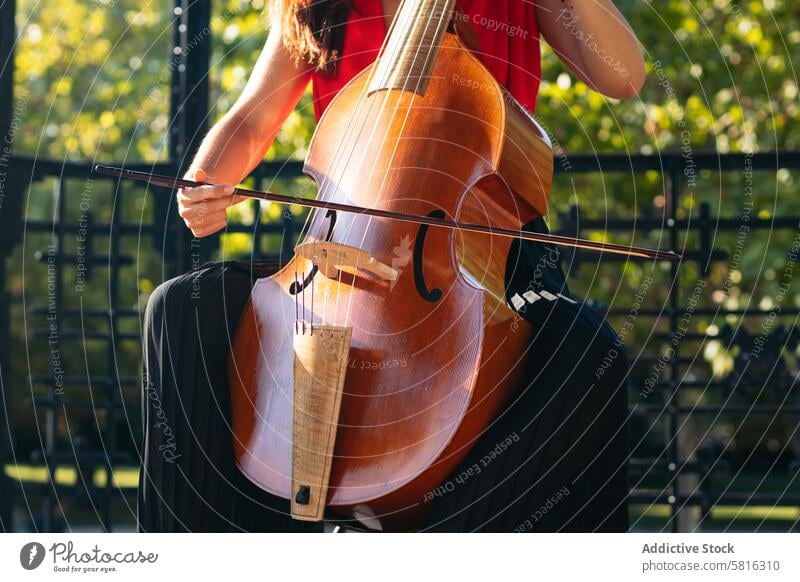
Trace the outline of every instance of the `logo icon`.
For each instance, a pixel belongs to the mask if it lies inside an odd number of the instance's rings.
[[[37,542],[29,542],[23,546],[20,552],[20,562],[23,568],[27,570],[33,570],[40,566],[45,557],[45,549],[43,545]]]
[[[401,240],[399,245],[394,247],[393,250],[394,256],[392,260],[392,268],[398,271],[402,271],[402,268],[408,265],[412,258],[411,241],[409,236],[404,236]],[[397,278],[390,283],[390,291],[392,290],[397,282]]]

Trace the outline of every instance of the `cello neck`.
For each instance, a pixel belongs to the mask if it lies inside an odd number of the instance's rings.
[[[368,93],[393,89],[409,90],[422,94],[427,85],[434,62],[454,9],[455,0],[404,0],[401,5],[394,19],[385,48],[380,57]]]

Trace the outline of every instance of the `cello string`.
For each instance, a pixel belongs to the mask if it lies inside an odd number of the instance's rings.
[[[387,46],[393,31],[397,29],[401,23],[409,21],[416,15],[411,8],[406,9],[406,5],[410,0],[404,0],[394,18],[383,44]],[[376,121],[369,135],[366,147],[369,149],[369,145],[373,142],[379,125],[378,121],[386,110],[391,97],[391,90],[386,90],[377,113]],[[379,62],[385,58],[396,60],[399,50],[394,48],[401,45],[398,43],[392,43],[389,47],[384,49],[383,53],[380,58],[375,64],[371,74],[374,78],[380,65]],[[341,175],[348,171],[352,171],[350,164],[353,154],[357,148],[350,148],[350,154],[346,160],[337,160],[341,169]],[[379,99],[371,99],[369,103],[369,107],[364,118],[364,121],[358,131],[363,134],[367,119],[373,108],[374,104]],[[368,233],[371,222],[371,217],[362,232],[362,245]],[[416,61],[422,47],[419,45],[412,61],[412,66]],[[341,285],[343,272],[339,271],[337,278],[337,283]],[[327,312],[328,305],[326,297],[323,309],[323,315]],[[366,90],[362,95],[370,96],[369,85],[366,85]],[[348,305],[347,316],[349,316],[350,306],[352,299],[352,293]],[[377,157],[373,164],[372,170],[373,172],[378,162]],[[393,117],[399,108],[399,101],[398,105],[394,108]],[[431,17],[429,16],[426,26],[426,30],[430,23]],[[407,77],[403,90],[407,89],[408,79]],[[337,293],[335,304],[338,305],[339,297]],[[381,141],[381,144],[385,143],[386,135]],[[376,195],[380,198],[380,190]],[[387,126],[387,136],[390,128]],[[333,175],[338,172],[332,171]],[[359,105],[362,109],[364,105]],[[342,288],[337,285],[337,289]]]
[[[400,128],[396,135],[395,144],[388,161],[385,165],[383,178],[375,194],[375,204],[379,204],[382,199],[390,195],[385,189],[389,174],[399,148],[399,144],[407,125],[418,96],[418,91],[426,76],[432,77],[435,66],[435,60],[440,57],[443,39],[440,35],[443,22],[449,22],[454,4],[449,0],[443,0],[444,7],[440,8],[439,0],[434,0],[434,4],[430,11],[422,33],[417,39],[417,45],[413,61],[403,82],[402,92],[406,93],[412,80],[416,63],[428,37],[428,33],[431,22],[439,11],[439,15],[434,34],[427,48],[427,55],[417,79],[415,89],[408,100],[407,109]],[[387,135],[390,130],[401,104],[402,98],[398,96],[390,123],[386,123]],[[360,248],[363,246],[374,217],[370,216],[362,233]],[[350,292],[346,313],[345,322],[349,321],[352,308],[354,292]],[[434,64],[427,70],[430,59],[434,59]],[[385,136],[379,145],[382,149],[386,141]],[[373,167],[373,171],[379,160],[377,155]],[[408,385],[402,389],[411,389],[414,385]],[[447,330],[441,330],[440,334],[445,335]],[[392,89],[387,89],[387,98]],[[449,5],[451,10],[443,10]],[[417,443],[406,443],[406,445],[412,445]]]
[[[337,161],[342,155],[342,150],[348,139],[341,139],[338,143],[335,151],[331,159],[328,171],[324,172],[324,177],[322,181],[318,186],[318,193],[323,192],[325,188],[331,180],[333,166],[335,166]],[[305,218],[298,240],[302,240],[311,230],[312,223],[316,220],[318,213],[313,207]],[[354,108],[354,113],[364,108],[362,107],[367,98],[369,92],[364,92],[360,93],[358,102]],[[358,116],[354,114],[349,119],[343,133],[344,136],[352,132],[353,125]],[[371,66],[367,78],[366,86],[368,87],[376,72],[378,59],[377,58],[374,66]],[[385,50],[389,35],[387,34],[379,49],[380,56]],[[389,27],[392,31],[394,24],[394,19]],[[340,56],[337,60],[341,60]]]
[[[389,40],[398,22],[398,18],[393,18],[379,49],[378,56],[371,67],[364,84],[364,88],[359,95],[358,100],[349,119],[326,172],[322,181],[318,186],[318,194],[324,192],[329,184],[333,182],[333,177],[336,173],[335,169],[337,165],[342,167],[341,177],[347,171],[347,167],[353,155],[355,148],[351,147],[349,155],[343,164],[345,156],[344,147],[350,142],[358,120],[362,120],[361,126],[358,130],[359,135],[362,131],[372,109],[374,100],[368,100],[370,87],[377,73],[380,61],[386,52]],[[307,216],[302,230],[311,230],[311,222],[315,220],[318,214],[310,212]],[[322,321],[326,320],[325,316],[327,300],[323,304]],[[335,223],[328,237],[332,240],[337,225]],[[366,103],[370,104],[369,108],[363,116]],[[385,14],[381,10],[381,18],[385,19]],[[384,100],[389,100],[387,95]]]
[[[343,155],[341,151],[344,147],[348,140],[344,138],[352,131],[353,125],[358,116],[354,114],[348,120],[347,124],[342,132],[343,137],[338,143],[323,179],[322,183],[318,184],[318,192],[321,192],[330,180],[329,176],[331,176],[333,167],[337,162],[339,158]],[[362,92],[354,109],[354,113],[357,113],[363,106],[368,96],[368,92]],[[379,57],[371,67],[367,77],[367,86],[369,86],[376,72]],[[387,34],[379,49],[378,57],[384,52],[389,35]],[[312,212],[310,212],[304,224],[304,230],[312,219]],[[336,59],[341,62],[341,55]],[[338,62],[336,66],[341,66]],[[392,26],[395,24],[393,20]],[[339,26],[346,26],[346,24]]]
[[[378,58],[367,75],[363,91],[359,97],[351,116],[348,120],[347,125],[337,146],[328,169],[324,174],[322,182],[318,184],[317,197],[325,192],[335,174],[333,170],[339,159],[343,157],[343,148],[351,141],[346,137],[353,134],[355,124],[359,119],[369,96],[369,88],[377,72],[380,58]],[[319,222],[319,212],[308,212],[302,231],[310,232],[314,222]],[[312,311],[312,334],[313,332],[313,300],[315,292],[314,280],[316,275],[313,271],[312,263],[311,291]],[[379,56],[383,54],[386,48],[390,35],[388,31],[380,47]],[[305,334],[305,285],[303,285],[303,309],[304,315],[303,330]],[[332,241],[336,223],[330,231],[330,237]],[[323,308],[321,322],[325,322],[325,312]],[[390,25],[390,31],[394,29],[395,18]],[[341,287],[337,284],[337,302],[339,296],[338,291]],[[353,153],[351,147],[350,158]],[[298,288],[296,282],[294,290]],[[295,255],[295,264],[298,259]],[[367,117],[362,117],[366,121]],[[386,17],[382,14],[382,18]]]
[[[299,306],[297,293],[294,294],[295,312],[295,334],[299,334]],[[295,265],[294,280],[296,290],[298,287],[298,273]]]
[[[343,150],[345,146],[349,141],[348,137],[354,130],[354,125],[361,116],[359,115],[363,110],[369,96],[369,88],[377,72],[378,64],[386,50],[389,39],[396,23],[394,18],[391,23],[386,36],[382,42],[378,52],[378,57],[370,67],[365,83],[366,90],[362,91],[359,96],[356,104],[353,109],[353,113],[349,118],[347,124],[342,132],[342,137],[338,142],[336,149],[332,157],[327,169],[324,173],[323,181],[318,186],[318,192],[322,192],[327,185],[332,181],[332,177],[335,173],[334,168],[340,161],[344,154]],[[311,212],[306,219],[306,226],[311,218]],[[386,18],[382,13],[381,17]],[[352,157],[352,150],[350,154]]]
[[[410,98],[398,135],[401,136],[407,126],[420,86],[426,77],[425,72],[430,60],[438,58],[441,51],[441,44],[440,35],[443,23],[449,22],[452,11],[452,5],[450,10],[445,9],[452,0],[443,0],[441,8],[438,0],[434,0],[434,5],[430,10],[422,33],[417,41],[417,45],[412,62],[408,69],[409,73],[403,81],[402,93],[408,92],[415,66],[423,49],[427,49],[427,54],[421,70],[422,74],[417,76],[416,84]],[[375,195],[377,204],[389,194],[384,189],[389,176],[389,171],[399,148],[400,139],[395,139],[395,144],[386,166],[386,171]],[[387,129],[380,143],[380,148],[384,145],[400,107],[401,99],[397,98],[391,119],[386,125]],[[359,248],[363,247],[372,223],[372,217],[370,217],[363,231]],[[426,48],[425,43],[431,23],[436,20],[436,26],[431,42]],[[349,321],[353,300],[353,293],[350,292],[345,320]],[[376,155],[372,169],[373,173],[379,159]],[[385,108],[377,114],[383,115]],[[391,89],[387,89],[387,99]],[[432,66],[428,74],[433,72]],[[375,126],[379,126],[377,120]]]
[[[343,139],[341,143],[363,134],[368,121],[377,102],[379,104],[374,123],[367,139],[366,149],[373,142],[378,128],[378,121],[387,109],[391,98],[391,90],[384,90],[382,98],[369,99],[371,94],[370,87],[384,58],[397,58],[396,43],[389,45],[392,34],[400,27],[402,23],[411,21],[415,15],[411,8],[406,9],[406,5],[415,0],[403,0],[391,24],[382,44],[382,53],[373,66],[370,73],[371,77],[365,85],[352,118],[361,117],[363,121],[357,130],[353,129],[350,136]],[[353,171],[352,160],[356,147],[350,147],[349,156],[341,155],[331,166],[330,177],[339,174],[339,184],[346,173]],[[333,310],[338,311],[340,296],[338,292],[341,288],[343,272],[337,273],[337,294],[334,303]],[[327,296],[323,302],[322,314],[324,318],[329,308]],[[371,223],[369,219],[362,235],[362,245]],[[342,229],[338,221],[331,233],[331,239],[336,229]],[[371,171],[375,169],[377,162],[376,158]],[[345,320],[349,314],[349,302]],[[385,20],[385,14],[382,10],[382,16]],[[363,157],[358,163],[363,163]],[[350,228],[354,228],[352,222]]]
[[[317,277],[315,276],[311,278],[311,301],[310,324],[310,335],[313,335],[314,315],[314,279]]]

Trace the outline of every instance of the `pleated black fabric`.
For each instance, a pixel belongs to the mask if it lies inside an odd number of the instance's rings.
[[[232,335],[255,280],[274,271],[273,264],[229,262],[209,265],[161,284],[151,296],[145,315],[144,338],[143,423],[145,434],[138,498],[139,530],[157,532],[195,531],[210,532],[246,531],[270,532],[293,531],[322,531],[322,525],[290,520],[288,501],[274,497],[252,484],[235,468],[230,425],[230,407],[226,365]]]
[[[555,249],[539,244],[515,243],[507,268],[509,302],[537,331],[528,360],[528,385],[484,434],[461,465],[439,487],[425,496],[432,513],[424,531],[626,531],[628,523],[626,357],[614,331],[592,310],[569,296]],[[244,478],[233,465],[226,360],[232,335],[255,279],[273,272],[273,265],[229,262],[209,265],[160,285],[152,295],[146,311],[143,406],[145,441],[139,493],[139,527],[141,531],[321,531],[321,525],[292,521],[288,516],[289,502],[267,494]],[[527,225],[530,230],[546,230],[541,220]]]
[[[559,264],[559,251],[548,245],[519,241],[512,246],[506,272],[508,304],[521,305],[516,311],[534,326],[535,334],[529,353],[527,386],[482,437],[458,469],[425,499],[434,507],[427,531],[552,532],[627,531],[628,511],[627,356],[613,329],[594,311],[571,296]],[[531,231],[548,232],[543,220],[537,219],[524,228]]]
[[[434,493],[429,502],[435,506],[429,527],[433,531],[576,531],[625,531],[627,527],[627,405],[624,378],[624,360],[619,359],[599,382],[594,376],[608,352],[607,348],[615,339],[593,311],[568,302],[562,302],[553,307],[532,345],[527,387],[483,436],[459,468]]]

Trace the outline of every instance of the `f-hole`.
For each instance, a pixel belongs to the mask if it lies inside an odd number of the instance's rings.
[[[309,286],[318,271],[318,266],[314,265],[308,274],[299,285],[294,282],[291,283],[289,290],[290,295],[296,295]],[[325,241],[331,241],[336,222],[337,215],[335,210],[328,210],[326,214],[326,218],[330,219],[329,229],[325,238]]]
[[[421,225],[416,237],[413,252],[413,268],[414,280],[417,291],[422,298],[431,302],[435,302],[441,299],[442,295],[442,291],[438,288],[429,290],[425,284],[423,268],[423,254],[425,238],[430,225]],[[445,213],[441,210],[436,210],[428,213],[427,217],[441,219],[445,218]]]

